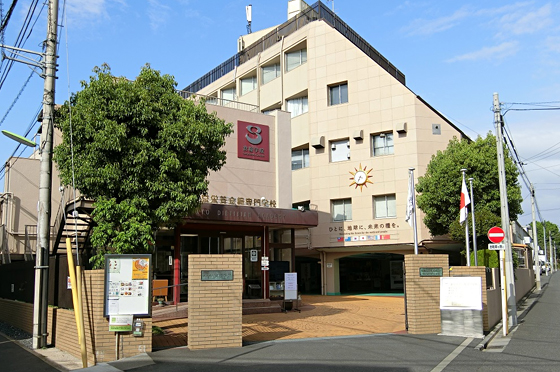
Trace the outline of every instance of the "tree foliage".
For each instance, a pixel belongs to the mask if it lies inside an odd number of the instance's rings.
[[[549,242],[550,244],[549,233],[551,238],[553,246],[558,244],[560,241],[560,231],[557,225],[549,221],[544,221],[544,226],[546,233],[546,238],[547,256],[549,252]],[[545,244],[544,243],[544,238],[543,223],[537,220],[537,235],[538,243],[541,249],[544,249]]]
[[[485,211],[484,215],[492,214],[500,217],[500,198],[496,144],[496,137],[489,132],[486,138],[479,137],[474,141],[452,139],[445,151],[439,151],[432,158],[427,168],[425,175],[419,178],[416,189],[419,194],[417,200],[417,205],[425,214],[424,222],[433,236],[444,235],[456,230],[451,227],[455,221],[458,225],[462,176],[461,169],[465,167],[467,178],[473,178],[473,190],[475,206],[475,211]],[[507,149],[504,148],[505,160],[505,168],[510,220],[517,220],[517,216],[522,213],[521,202],[521,189],[518,182],[518,174],[515,164],[508,155]],[[477,227],[477,232],[482,230]]]
[[[91,240],[98,255],[93,259],[99,264],[106,252],[129,253],[147,252],[154,241],[154,234],[159,226],[173,227],[184,217],[196,211],[200,204],[200,195],[206,193],[208,185],[206,178],[210,171],[217,171],[225,164],[226,153],[221,149],[233,127],[207,111],[204,104],[184,99],[175,92],[176,83],[173,77],[151,69],[149,65],[143,67],[138,77],[132,81],[112,75],[109,66],[95,67],[89,82],[82,81],[82,90],[76,93],[57,111],[56,126],[63,133],[63,141],[53,152],[63,185],[71,184],[74,170],[76,188],[85,196],[95,200],[94,225]]]

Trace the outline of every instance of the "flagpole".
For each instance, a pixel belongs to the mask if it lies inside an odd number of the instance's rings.
[[[473,177],[469,178],[470,186],[470,196],[472,220],[473,228],[473,243],[474,261],[474,265],[478,267],[477,250],[477,242],[476,240],[477,238],[475,220],[475,208],[474,204],[473,185],[473,179],[474,181]]]
[[[470,266],[470,251],[469,234],[469,230],[468,221],[469,220],[465,219],[465,236],[466,250],[467,266]],[[465,177],[465,173],[467,169],[462,168],[464,169],[461,169],[462,175],[462,184],[463,186],[464,184],[466,189]],[[467,204],[463,207],[467,208]],[[467,216],[468,214],[468,208],[467,210]],[[468,195],[468,190],[467,192],[467,197]]]
[[[414,178],[414,172],[415,168],[409,168],[409,190],[410,196],[412,200],[412,215],[410,216],[412,219],[414,242],[415,255],[418,255],[418,243],[417,230],[416,207],[415,195]]]

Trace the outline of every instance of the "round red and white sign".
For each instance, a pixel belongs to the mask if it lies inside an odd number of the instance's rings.
[[[500,243],[504,240],[505,236],[504,230],[500,227],[495,226],[491,228],[490,228],[487,235],[489,239],[492,243]]]

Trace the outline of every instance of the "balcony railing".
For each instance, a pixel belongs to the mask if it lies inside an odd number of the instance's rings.
[[[186,87],[183,91],[193,92],[197,92],[217,80],[231,71],[236,67],[244,63],[263,51],[269,48],[282,40],[282,37],[287,36],[300,29],[309,23],[319,20],[324,21],[339,32],[380,66],[404,85],[405,85],[405,76],[383,56],[357,33],[351,28],[326,6],[318,0],[317,2],[286,22],[280,25],[257,41],[224,62],[197,80]]]
[[[228,107],[236,109],[241,110],[252,112],[260,112],[259,107],[255,105],[241,102],[214,97],[198,94],[188,91],[178,91],[179,94],[184,98],[194,99],[196,101],[204,100],[205,103],[220,106]]]

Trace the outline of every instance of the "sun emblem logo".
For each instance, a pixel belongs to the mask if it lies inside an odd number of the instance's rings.
[[[362,168],[362,166],[360,163],[359,169],[355,168],[355,172],[350,171],[349,173],[352,174],[351,180],[350,187],[355,186],[355,190],[356,189],[360,186],[360,191],[362,191],[363,187],[367,187],[367,183],[373,184],[370,179],[370,173],[372,169],[367,170],[367,167]]]

